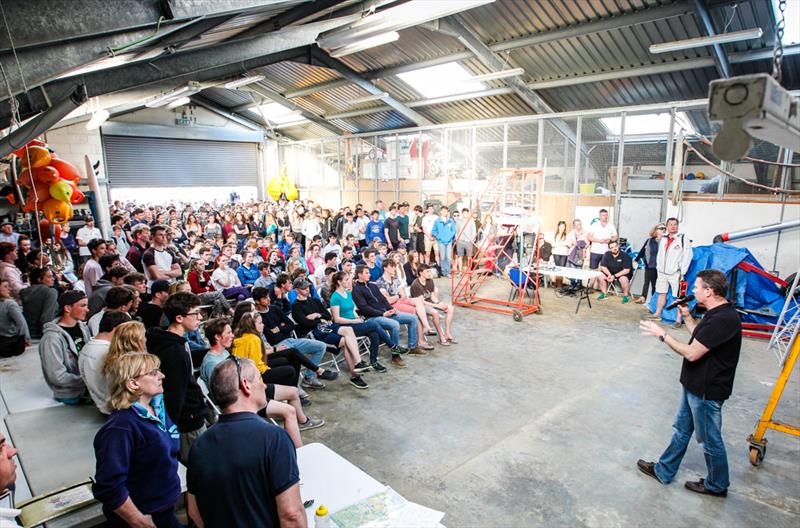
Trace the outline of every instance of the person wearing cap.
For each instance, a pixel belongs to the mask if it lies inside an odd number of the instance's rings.
[[[85,221],[85,225],[78,230],[76,234],[76,241],[79,247],[79,255],[82,262],[84,262],[89,259],[92,255],[88,244],[93,240],[98,239],[102,239],[102,233],[95,225],[93,217],[87,217]]]
[[[151,289],[151,297],[150,301],[141,305],[136,315],[142,322],[146,328],[161,327],[165,326],[164,315],[163,309],[169,294],[170,285],[168,281],[160,280],[153,282]]]
[[[0,224],[0,242],[5,242],[13,244],[17,247],[20,234],[15,232],[14,231],[14,224],[11,222],[6,220]]]
[[[68,290],[59,297],[59,318],[44,325],[42,337],[39,344],[39,353],[44,377],[56,400],[66,404],[73,405],[92,401],[88,398],[86,387],[80,375],[78,357],[83,347],[90,339],[89,329],[84,322],[88,314],[88,300],[84,292],[76,290]]]

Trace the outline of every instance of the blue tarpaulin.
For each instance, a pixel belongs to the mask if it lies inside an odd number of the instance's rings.
[[[737,308],[767,312],[774,314],[770,316],[746,313],[741,316],[743,322],[775,324],[784,304],[785,298],[775,282],[755,272],[747,272],[736,267],[743,261],[760,269],[764,269],[747,249],[721,243],[693,248],[693,258],[685,279],[688,284],[688,292],[690,294],[698,272],[707,269],[716,269],[726,274],[729,284],[733,284],[733,274],[736,274],[736,291],[728,295]],[[662,310],[663,320],[674,321],[678,310]],[[648,305],[651,311],[655,312],[657,295],[653,295]],[[667,295],[667,305],[674,300],[673,292],[669,291]],[[693,301],[689,307],[695,306]]]

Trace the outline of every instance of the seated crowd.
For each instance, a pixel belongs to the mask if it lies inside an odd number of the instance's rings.
[[[230,518],[240,524],[305,525],[294,449],[303,445],[300,433],[326,424],[304,410],[312,403],[306,390],[321,390],[339,377],[338,354],[346,365],[351,387],[368,390],[367,372],[382,374],[388,370],[379,359],[379,348],[386,345],[392,368],[405,369],[407,358],[429,356],[431,336],[444,346],[457,343],[452,331],[454,308],[441,299],[431,270],[450,271],[432,249],[443,229],[440,224],[409,221],[408,204],[392,204],[386,212],[380,202],[368,217],[359,205],[354,214],[346,207],[335,216],[310,202],[228,204],[215,211],[207,204],[197,208],[142,208],[115,203],[112,209],[113,238],[105,240],[90,218],[74,237],[66,228],[60,240],[38,243],[16,232],[8,221],[0,229],[0,356],[20,355],[36,339],[44,378],[56,400],[67,405],[93,405],[109,418],[94,439],[97,464],[93,494],[102,504],[109,525],[180,526],[173,510],[180,493],[177,464],[188,466],[188,512],[197,526],[225,526]],[[234,496],[239,488],[223,484],[231,479],[246,479],[253,502]],[[332,354],[334,370],[321,367],[326,352]],[[282,430],[266,419],[280,419]],[[263,441],[264,449],[250,449]],[[256,470],[268,466],[268,475]]]

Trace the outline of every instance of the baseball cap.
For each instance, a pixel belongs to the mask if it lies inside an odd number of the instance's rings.
[[[157,280],[152,283],[150,288],[151,294],[155,295],[156,293],[169,291],[170,283],[166,280]]]
[[[85,298],[86,298],[86,294],[82,291],[78,290],[68,290],[61,294],[59,298],[59,311],[61,312],[65,306],[70,306],[76,303]]]
[[[296,289],[306,289],[310,287],[311,283],[307,280],[303,278],[298,278],[294,280],[293,284],[293,288]]]

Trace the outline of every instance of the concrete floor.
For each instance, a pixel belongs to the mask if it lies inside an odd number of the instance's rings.
[[[683,481],[704,476],[705,466],[700,447],[692,443],[676,481],[666,487],[641,474],[634,465],[638,458],[656,459],[667,444],[681,389],[678,381],[681,359],[656,340],[638,335],[638,321],[645,311],[638,305],[622,306],[617,298],[582,306],[579,316],[574,315],[575,299],[557,299],[549,289],[543,293],[544,313],[515,324],[509,316],[459,308],[455,329],[461,344],[437,348],[429,358],[408,358],[408,369],[366,374],[371,389],[361,392],[346,384],[346,372],[323,391],[310,391],[314,404],[306,410],[327,420],[325,427],[304,433],[304,442],[322,442],[409,499],[447,513],[442,523],[450,528],[555,525],[586,526],[744,526],[797,527],[800,523],[800,439],[775,432],[769,433],[769,451],[762,467],[750,467],[746,440],[765,404],[780,369],[763,341],[745,340],[732,398],[725,405],[723,412],[732,483],[727,500],[700,496],[683,489]],[[41,377],[36,350],[29,350],[22,358],[0,361],[0,391],[11,413],[54,404]],[[776,415],[787,423],[800,424],[800,386],[795,372]],[[449,298],[449,281],[437,280],[444,298]],[[688,340],[686,330],[669,332]]]
[[[326,419],[327,426],[304,434],[304,441],[325,443],[382,482],[388,484],[409,499],[447,513],[442,523],[449,527],[562,525],[581,526],[797,526],[800,522],[800,439],[772,431],[767,456],[761,468],[749,465],[747,439],[766,402],[780,369],[763,341],[745,339],[733,395],[723,408],[724,436],[728,450],[732,484],[727,499],[699,496],[684,489],[683,481],[705,476],[705,462],[698,444],[691,444],[676,481],[666,487],[640,473],[635,466],[637,458],[656,459],[667,445],[681,390],[678,378],[682,361],[657,340],[639,335],[638,322],[645,310],[637,305],[621,306],[619,297],[582,307],[579,316],[574,315],[575,299],[557,299],[550,290],[543,294],[544,313],[515,324],[509,316],[460,308],[455,333],[461,344],[438,348],[429,358],[408,358],[408,369],[366,375],[371,389],[360,392],[339,381],[311,394],[315,404],[307,410]],[[777,414],[785,423],[800,424],[800,392],[796,371]],[[687,330],[669,331],[688,340]],[[439,281],[439,288],[449,292],[449,282]]]

